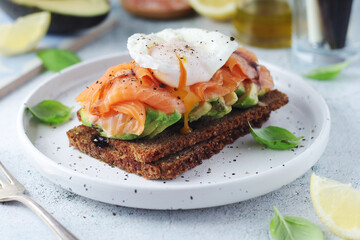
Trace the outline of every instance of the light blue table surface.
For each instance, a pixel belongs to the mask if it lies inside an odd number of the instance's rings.
[[[325,82],[305,80],[311,85],[324,97],[330,109],[332,119],[330,140],[325,152],[314,167],[297,180],[273,192],[257,198],[242,202],[225,206],[206,209],[179,211],[158,211],[127,208],[94,201],[64,190],[40,175],[30,163],[31,157],[23,149],[17,136],[16,122],[19,109],[28,93],[48,79],[53,73],[46,72],[25,84],[0,100],[0,124],[1,128],[0,147],[0,160],[27,189],[27,194],[37,201],[80,239],[202,239],[269,239],[269,224],[273,214],[272,206],[275,205],[285,215],[292,215],[304,217],[315,223],[323,230],[326,239],[337,239],[321,222],[313,209],[309,192],[310,175],[313,171],[320,175],[344,182],[351,182],[356,188],[360,184],[360,65],[357,63],[348,68],[336,79]],[[77,52],[84,61],[126,50],[126,40],[132,34],[138,32],[155,32],[167,27],[198,27],[208,29],[217,29],[230,36],[233,30],[231,24],[216,22],[197,16],[175,21],[151,21],[135,18],[122,10],[115,4],[114,9],[119,19],[119,25],[110,32]],[[0,203],[0,239],[25,239],[30,240],[57,239],[51,230],[34,214],[19,202]],[[292,65],[291,49],[271,50],[252,48],[259,58],[286,69],[291,69]]]

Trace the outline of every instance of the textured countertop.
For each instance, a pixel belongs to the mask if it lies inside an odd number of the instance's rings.
[[[311,85],[324,97],[330,109],[332,119],[330,140],[324,154],[312,169],[295,181],[273,192],[257,198],[242,202],[225,206],[198,210],[176,211],[159,211],[135,209],[111,205],[84,198],[61,188],[40,175],[30,163],[31,157],[24,151],[17,138],[16,122],[19,109],[28,93],[48,79],[53,74],[48,72],[35,78],[0,100],[0,124],[1,128],[0,149],[0,160],[26,188],[28,194],[46,209],[66,227],[81,239],[239,239],[269,239],[269,224],[273,214],[272,206],[275,205],[285,215],[301,216],[315,223],[323,230],[326,239],[337,239],[320,221],[313,209],[309,192],[310,177],[312,172],[343,182],[350,182],[357,188],[360,182],[360,106],[360,77],[359,64],[354,64],[334,80],[325,82],[305,80]],[[105,55],[126,50],[126,39],[135,32],[156,32],[168,27],[198,27],[212,30],[217,29],[230,36],[233,30],[230,23],[219,23],[197,16],[193,16],[186,19],[173,21],[149,21],[132,17],[114,5],[114,11],[119,19],[119,25],[110,32],[78,51],[79,56],[84,60],[92,59]],[[0,239],[56,239],[55,235],[38,217],[19,202],[0,203]],[[291,49],[269,50],[251,48],[259,58],[290,70],[292,65]]]

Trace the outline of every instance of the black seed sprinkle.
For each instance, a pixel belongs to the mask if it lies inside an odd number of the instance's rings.
[[[108,138],[103,137],[97,134],[92,136],[91,141],[98,147],[107,147],[109,146],[109,142]]]
[[[230,39],[232,41],[236,40],[235,39],[235,38],[231,36]]]

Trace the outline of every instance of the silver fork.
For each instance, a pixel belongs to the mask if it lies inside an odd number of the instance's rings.
[[[4,179],[0,174],[0,202],[11,201],[15,200],[20,202],[27,206],[43,220],[57,235],[60,239],[69,240],[76,240],[78,239],[63,226],[51,215],[42,207],[28,196],[24,194],[25,189],[23,185],[18,182],[8,171],[3,165],[0,160],[0,169],[7,179]]]

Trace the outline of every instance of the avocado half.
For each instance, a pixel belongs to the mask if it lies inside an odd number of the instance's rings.
[[[70,33],[89,28],[97,25],[103,21],[106,18],[110,11],[110,5],[108,0],[35,0],[0,0],[0,6],[8,15],[14,19],[32,13],[42,11],[47,11],[51,13],[51,22],[49,30],[49,33]]]

